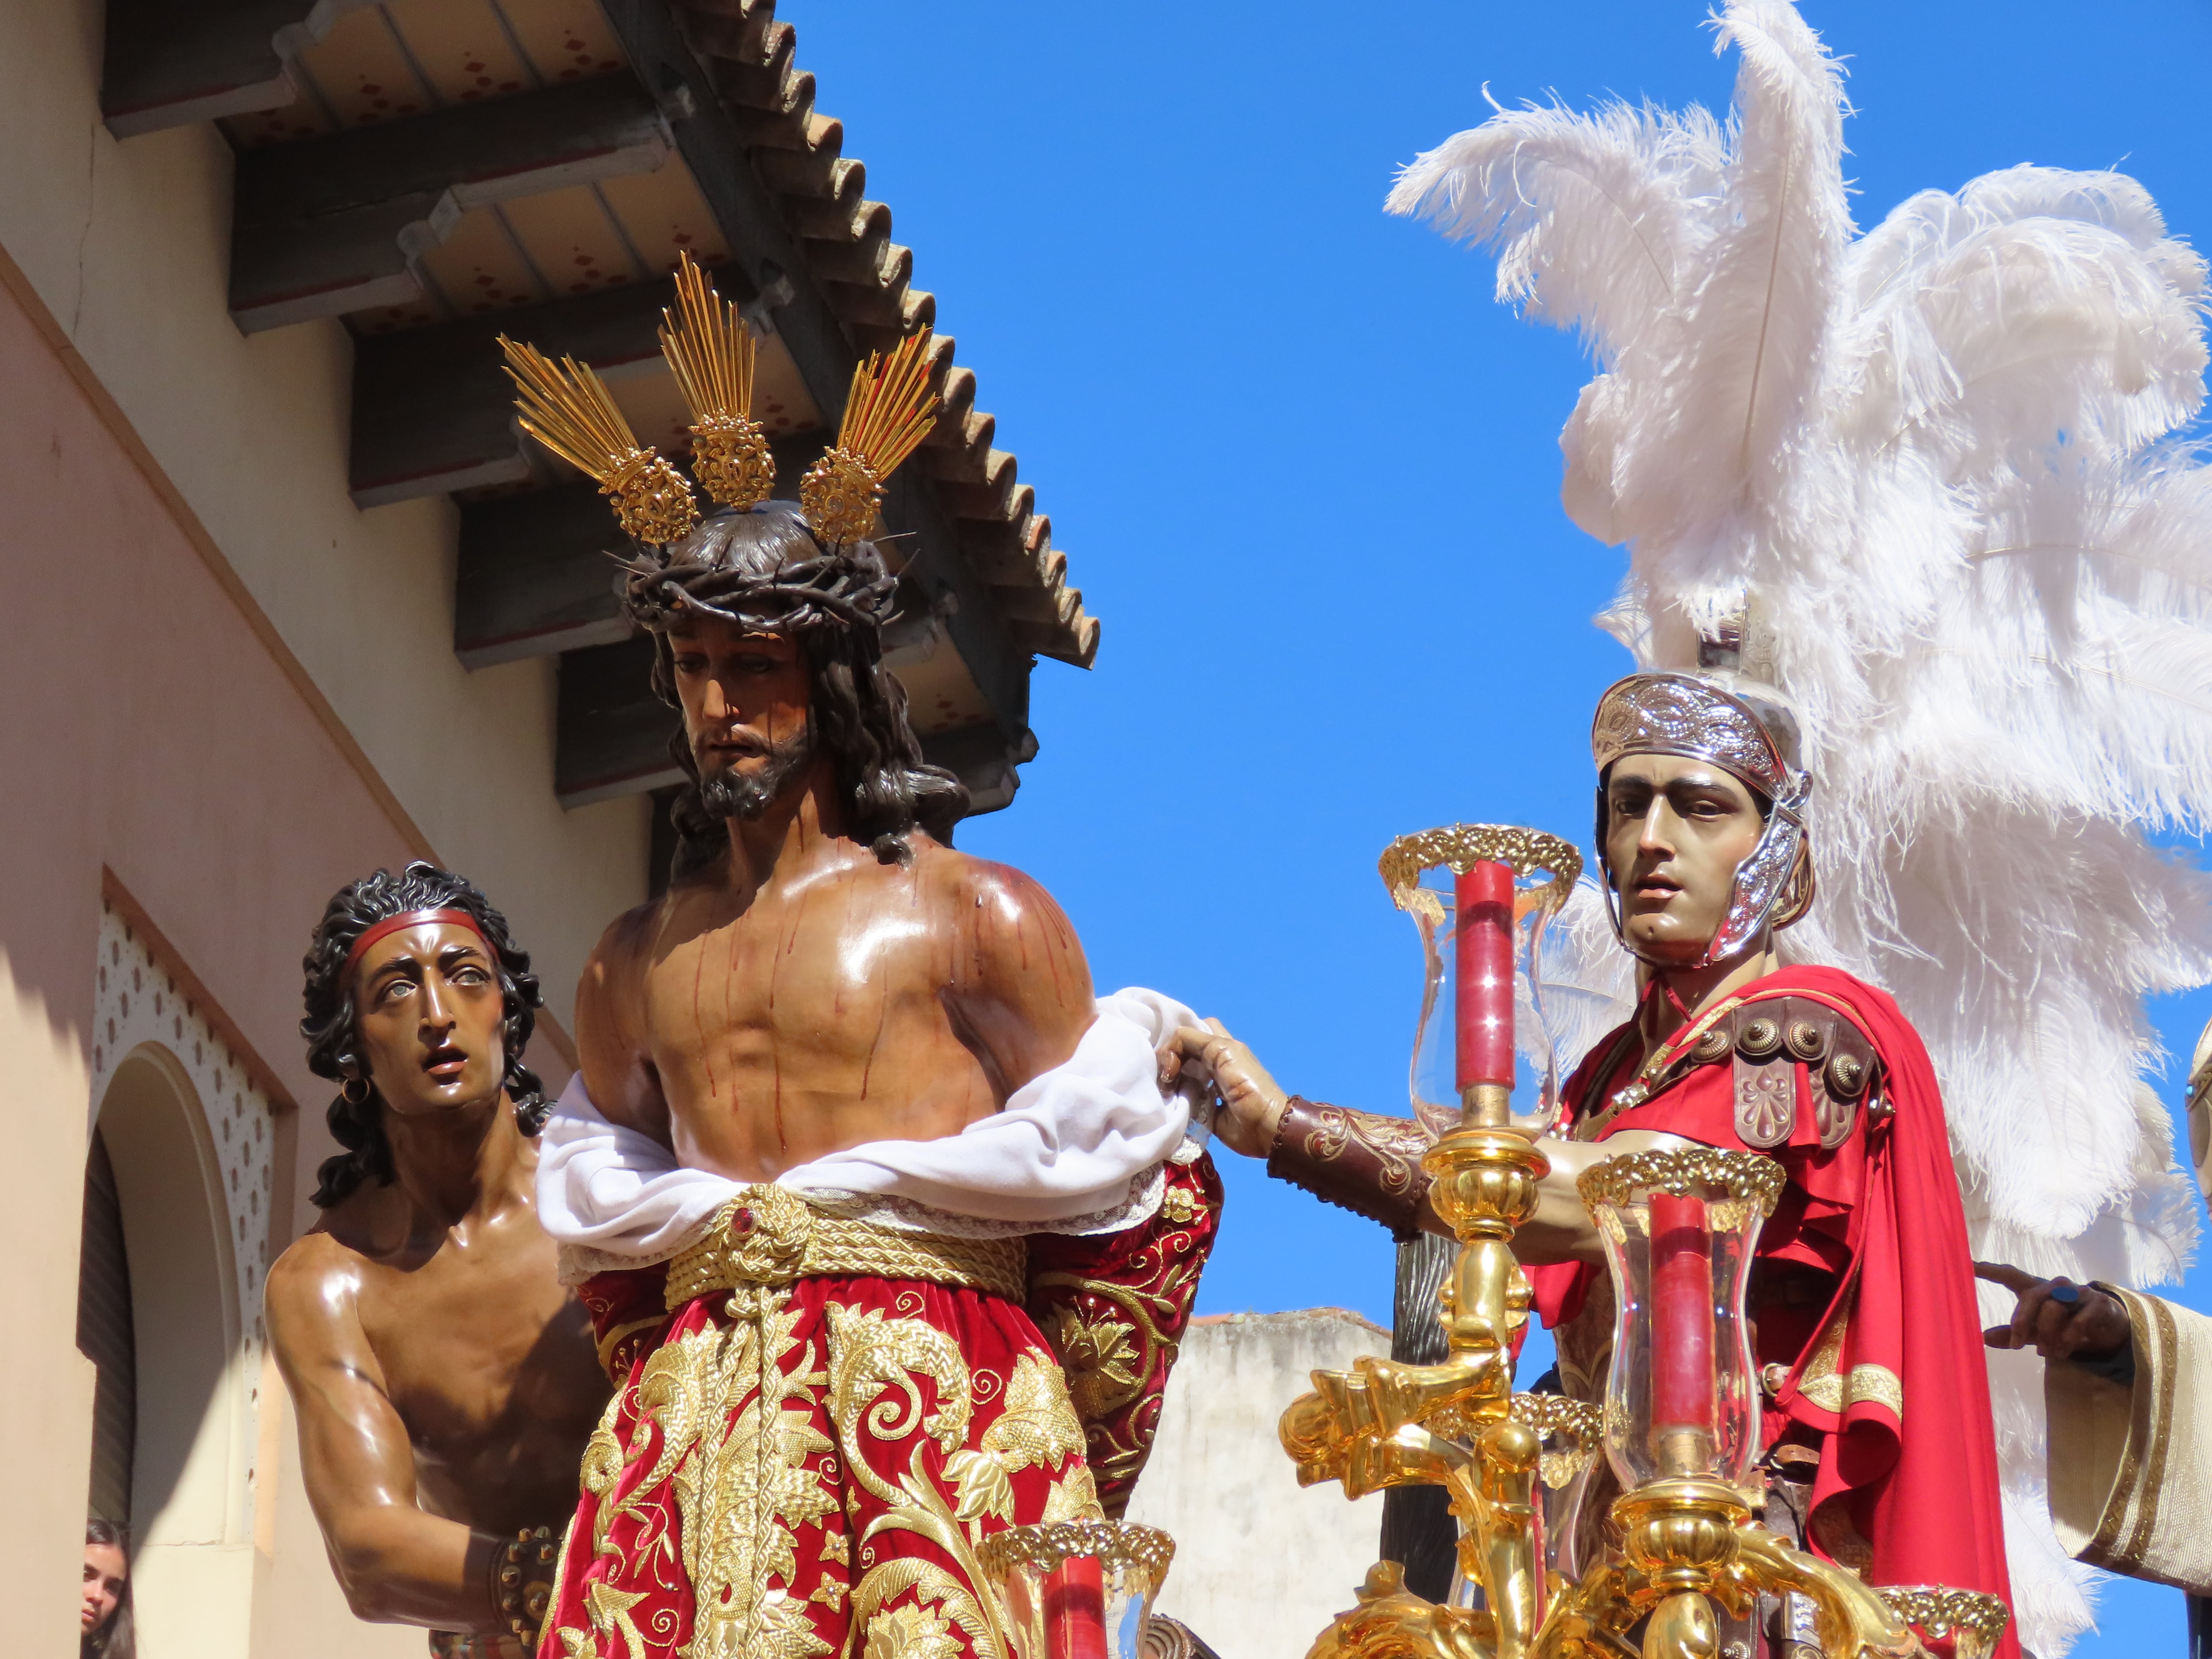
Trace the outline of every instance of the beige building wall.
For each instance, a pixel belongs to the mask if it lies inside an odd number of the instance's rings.
[[[116,142],[97,112],[104,7],[96,0],[0,0],[0,1097],[7,1103],[12,1188],[0,1239],[18,1264],[0,1411],[18,1429],[0,1535],[10,1592],[11,1650],[72,1652],[94,1375],[74,1346],[84,1157],[98,1112],[138,1151],[149,1256],[205,1303],[141,1310],[142,1370],[189,1378],[145,1407],[172,1512],[133,1519],[161,1546],[146,1565],[145,1659],[293,1653],[420,1655],[420,1632],[362,1626],[344,1612],[303,1498],[289,1410],[255,1340],[258,1272],[304,1224],[328,1091],[301,1063],[298,963],[329,892],[367,870],[428,854],[475,878],[507,912],[541,970],[551,1014],[531,1059],[552,1086],[566,1079],[573,985],[599,930],[644,893],[647,811],[640,799],[563,812],[553,795],[554,666],[549,659],[467,673],[450,650],[455,517],[442,501],[356,512],[346,491],[351,341],[335,322],[241,337],[226,309],[231,157],[210,125]],[[189,1062],[187,1039],[142,1035],[126,1054],[103,1051],[96,956],[107,915],[125,916],[226,1060],[261,1098],[266,1189],[231,1191],[222,1129],[248,1123]]]
[[[451,652],[456,516],[442,499],[357,511],[347,495],[351,338],[335,319],[241,336],[227,311],[232,153],[210,122],[118,142],[102,125],[97,102],[105,9],[101,0],[0,0],[0,243],[16,266],[421,836],[442,860],[477,879],[507,914],[542,970],[549,1006],[565,1027],[582,960],[609,919],[643,896],[648,809],[641,797],[564,811],[552,793],[554,659],[542,659],[469,672]]]
[[[1310,1383],[1315,1369],[1346,1370],[1359,1355],[1389,1355],[1389,1334],[1358,1315],[1336,1308],[1222,1316],[1196,1319],[1184,1338],[1164,1398],[1160,1431],[1127,1510],[1127,1519],[1164,1528],[1176,1540],[1176,1557],[1155,1611],[1182,1620],[1224,1659],[1298,1659],[1338,1612],[1348,1608],[1380,1547],[1381,1497],[1347,1501],[1336,1484],[1303,1489],[1276,1434],[1280,1414]]]

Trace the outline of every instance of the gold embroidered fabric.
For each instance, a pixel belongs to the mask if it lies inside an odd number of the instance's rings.
[[[1885,1407],[1902,1423],[1904,1403],[1901,1380],[1887,1368],[1869,1363],[1853,1366],[1847,1374],[1839,1370],[1848,1332],[1848,1310],[1839,1311],[1825,1329],[1812,1358],[1807,1363],[1798,1382],[1798,1394],[1821,1409],[1839,1413],[1856,1403],[1869,1402]]]
[[[826,1659],[845,1629],[844,1655],[883,1659],[1014,1659],[975,1549],[988,1532],[1012,1523],[1096,1519],[1100,1513],[1078,1421],[1060,1368],[1045,1351],[1023,1345],[1013,1314],[966,1339],[922,1317],[900,1316],[920,1300],[891,1286],[887,1307],[805,1301],[805,1289],[749,1282],[732,1287],[714,1313],[655,1350],[591,1438],[580,1468],[585,1502],[558,1570],[563,1586],[580,1578],[553,1622],[556,1659],[638,1659],[678,1639],[680,1600],[696,1609],[683,1659]],[[777,1249],[803,1261],[787,1235]]]
[[[788,1285],[804,1278],[838,1275],[866,1275],[978,1290],[1019,1301],[1027,1288],[1027,1243],[1024,1238],[981,1239],[903,1231],[834,1213],[781,1187],[757,1185],[746,1187],[722,1207],[707,1237],[669,1261],[665,1304],[672,1311],[703,1294],[744,1286]]]

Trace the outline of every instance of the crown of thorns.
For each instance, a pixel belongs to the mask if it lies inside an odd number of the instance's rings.
[[[686,556],[680,547],[644,550],[635,558],[619,562],[628,574],[623,602],[630,615],[647,628],[665,631],[688,613],[708,612],[774,628],[796,625],[823,615],[858,628],[881,628],[893,613],[896,584],[870,544],[861,542],[832,547],[812,557],[781,562],[773,572],[749,573],[707,559]]]
[[[623,530],[643,547],[665,549],[684,538],[699,520],[691,483],[652,446],[640,444],[603,381],[589,366],[567,356],[554,362],[534,347],[500,337],[524,430],[595,480],[611,501]],[[757,346],[737,309],[721,299],[686,252],[676,275],[678,305],[663,312],[660,346],[693,416],[691,473],[715,503],[748,512],[770,496],[775,471],[764,430],[750,416]],[[864,538],[874,525],[885,481],[925,439],[933,423],[939,399],[929,390],[931,331],[925,329],[856,366],[836,443],[811,468],[801,485],[799,507],[817,541],[836,553]],[[747,578],[746,609],[786,588],[797,601],[833,607],[818,574],[795,566],[769,580]],[[625,561],[634,580],[674,570],[665,555],[656,564]],[[684,590],[696,600],[710,571],[702,566]]]

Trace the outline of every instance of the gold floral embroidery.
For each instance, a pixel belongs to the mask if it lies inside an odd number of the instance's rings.
[[[1157,1419],[1115,1425],[1113,1419],[1142,1395],[1149,1378],[1174,1360],[1180,1341],[1165,1334],[1161,1326],[1178,1324],[1188,1307],[1203,1256],[1176,1261],[1149,1289],[1062,1272],[1038,1273],[1031,1280],[1031,1307],[1043,1301],[1053,1310],[1045,1333],[1065,1370],[1076,1409],[1086,1431],[1086,1454],[1095,1476],[1110,1482],[1133,1481],[1149,1454]],[[1097,1310],[1087,1319],[1079,1310],[1086,1301]]]
[[[1019,1355],[1006,1389],[1005,1409],[981,1437],[981,1449],[1000,1455],[1010,1473],[1035,1465],[1057,1468],[1083,1449],[1084,1431],[1070,1398],[1070,1390],[1060,1366],[1043,1354],[1026,1351]]]
[[[995,1454],[959,1458],[972,1413],[971,1376],[951,1337],[923,1322],[854,1310],[830,1305],[830,1412],[851,1479],[888,1506],[867,1524],[859,1541],[862,1563],[874,1560],[869,1542],[883,1533],[904,1531],[926,1539],[957,1565],[960,1577],[920,1556],[897,1556],[870,1565],[853,1590],[847,1653],[866,1629],[869,1659],[880,1659],[878,1611],[911,1590],[916,1603],[933,1603],[965,1633],[981,1659],[1008,1659],[1008,1644],[972,1545],[986,1506],[994,1498],[980,1458],[995,1464]],[[878,1468],[872,1453],[908,1438],[918,1431],[938,1444],[951,1474],[957,1459],[970,1481],[964,1488],[955,1475],[956,1492],[967,1517],[957,1513],[922,1468],[927,1442],[916,1443],[903,1470]],[[917,1642],[914,1659],[931,1659],[930,1639],[912,1620],[881,1628],[896,1653]],[[935,1383],[936,1408],[926,1413],[916,1376],[927,1376]]]
[[[672,1488],[680,1520],[682,1558],[697,1609],[687,1659],[811,1659],[830,1651],[787,1589],[797,1574],[795,1529],[815,1523],[836,1507],[836,1499],[805,1460],[835,1445],[811,1420],[825,1376],[812,1348],[793,1336],[798,1319],[782,1290],[747,1286],[732,1294],[726,1308],[731,1324],[705,1326],[657,1349],[643,1368],[634,1397],[637,1419],[625,1454],[614,1431],[616,1406],[588,1443],[581,1472],[585,1491],[602,1500],[592,1541],[598,1560],[619,1566],[611,1529],[623,1516],[648,1512],[664,1483]],[[629,1659],[642,1659],[643,1646],[629,1610],[642,1597],[617,1589],[602,1576],[584,1595],[592,1632],[566,1626],[558,1632],[567,1659],[604,1651],[599,1638],[619,1635]],[[652,1467],[622,1503],[607,1503],[624,1464],[641,1462],[655,1432],[660,1440]]]
[[[843,1565],[849,1565],[849,1540],[848,1535],[841,1531],[824,1530],[818,1559],[821,1562]]]
[[[720,1338],[719,1395],[708,1424],[725,1421],[730,1403],[745,1400],[719,1440],[710,1428],[698,1441],[698,1454],[673,1474],[687,1573],[696,1601],[690,1659],[801,1659],[830,1651],[787,1589],[797,1574],[795,1528],[815,1523],[836,1508],[836,1499],[805,1460],[835,1446],[811,1421],[813,1392],[826,1381],[810,1343],[787,1370],[785,1364],[801,1346],[793,1334],[799,1320],[783,1291],[763,1287],[733,1292],[728,1307],[738,1322],[712,1334]]]
[[[1137,1335],[1134,1327],[1125,1322],[1102,1317],[1086,1321],[1075,1307],[1064,1304],[1054,1310],[1047,1337],[1060,1360],[1076,1408],[1085,1419],[1096,1420],[1109,1414],[1136,1389],[1140,1380],[1136,1371]]]
[[[959,1641],[951,1633],[949,1621],[932,1610],[918,1605],[878,1615],[869,1622],[866,1659],[959,1659]]]
[[[644,1643],[631,1615],[631,1609],[645,1597],[644,1594],[622,1591],[602,1581],[591,1583],[585,1595],[585,1604],[594,1632],[599,1635],[619,1633],[629,1659],[643,1659]]]
[[[1047,1524],[1075,1520],[1103,1520],[1105,1516],[1096,1489],[1095,1479],[1087,1465],[1079,1464],[1051,1486],[1042,1521]]]

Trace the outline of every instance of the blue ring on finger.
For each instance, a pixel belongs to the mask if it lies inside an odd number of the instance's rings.
[[[2081,1302],[2081,1290],[2080,1286],[2067,1283],[2053,1284],[2049,1292],[2050,1299],[2066,1305],[2073,1305]]]

